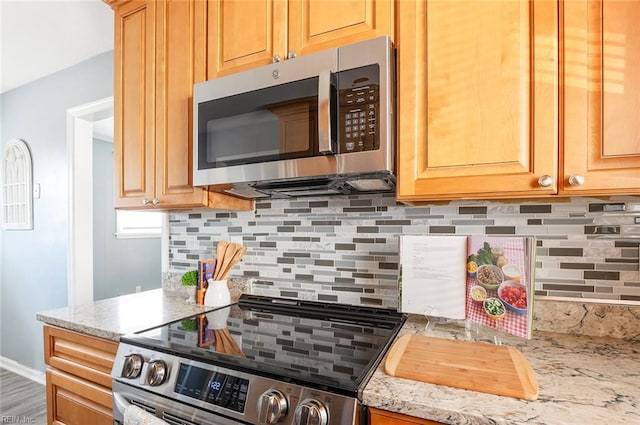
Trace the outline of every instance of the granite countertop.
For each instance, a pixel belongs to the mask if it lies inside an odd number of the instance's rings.
[[[535,371],[539,386],[539,396],[537,401],[527,401],[387,376],[383,370],[384,359],[364,390],[363,403],[367,406],[449,424],[542,424],[546,425],[591,424],[623,424],[640,423],[640,341],[546,332],[535,332],[532,340],[525,340],[509,336],[501,336],[502,343],[518,348],[526,357]],[[446,338],[466,339],[465,328],[454,323],[437,325],[431,330],[425,331],[426,321],[424,317],[411,315],[399,335],[410,333]],[[476,340],[491,342],[494,334],[492,330],[482,330]]]
[[[529,402],[516,399],[387,376],[383,370],[384,360],[372,376],[363,393],[363,405],[449,424],[510,424],[578,425],[604,423],[608,425],[640,423],[640,340],[636,337],[629,339],[547,332],[537,330],[531,341],[505,335],[501,336],[503,343],[518,348],[530,362],[536,374],[540,390],[538,400]],[[36,317],[41,322],[95,336],[117,341],[122,335],[140,331],[206,311],[213,308],[187,303],[184,293],[161,289],[107,299],[74,307],[66,307],[38,313]],[[456,339],[466,339],[465,328],[458,323],[440,324],[426,332],[426,318],[412,314],[400,332]],[[492,343],[495,333],[492,329],[482,328],[476,340]],[[249,288],[245,282],[231,288],[232,302]]]
[[[176,292],[169,292],[162,289],[156,289],[138,293],[116,297],[72,307],[67,307],[41,312],[36,315],[37,320],[48,324],[94,336],[117,341],[123,335],[147,329],[189,316],[213,309],[212,308],[192,303],[186,303],[186,295]]]

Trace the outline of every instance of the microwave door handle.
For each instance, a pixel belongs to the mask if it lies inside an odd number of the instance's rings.
[[[331,74],[328,70],[319,72],[318,91],[318,142],[319,152],[324,155],[334,154],[331,141],[331,115],[330,106],[331,84]]]

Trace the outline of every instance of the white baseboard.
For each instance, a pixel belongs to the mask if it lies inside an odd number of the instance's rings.
[[[44,385],[45,383],[45,373],[28,367],[6,357],[0,356],[0,367],[22,376],[35,382]]]

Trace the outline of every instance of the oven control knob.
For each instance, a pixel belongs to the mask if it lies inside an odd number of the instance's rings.
[[[167,367],[165,362],[161,360],[153,360],[148,363],[147,370],[146,379],[146,383],[151,386],[158,386],[162,384],[165,380],[167,375]]]
[[[288,412],[288,403],[285,395],[277,390],[273,389],[263,393],[258,402],[258,417],[261,424],[268,424],[268,425],[280,423],[284,419]]]
[[[329,420],[328,415],[328,411],[324,405],[318,401],[313,399],[306,399],[296,408],[295,415],[295,425],[327,425]]]
[[[121,377],[129,379],[137,378],[140,374],[142,367],[143,363],[143,359],[141,355],[137,354],[132,354],[125,357],[122,370]]]

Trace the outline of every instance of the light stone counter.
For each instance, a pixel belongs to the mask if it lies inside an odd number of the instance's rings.
[[[212,309],[209,307],[187,303],[185,294],[177,292],[171,292],[159,289],[121,296],[72,307],[67,307],[41,312],[36,315],[37,320],[48,324],[94,336],[117,341],[123,335],[148,329],[153,327]]]
[[[545,332],[537,331],[529,341],[509,336],[501,336],[502,343],[517,347],[530,362],[536,374],[540,390],[538,400],[531,402],[500,396],[453,388],[388,376],[383,370],[384,359],[364,390],[363,403],[368,406],[449,424],[542,424],[546,425],[631,424],[640,424],[640,341]],[[422,317],[412,315],[399,334],[415,333],[444,338],[466,339],[464,327],[454,324],[436,325],[433,330],[425,331],[426,320]],[[492,330],[483,330],[477,340],[491,342],[494,334]]]
[[[188,289],[181,285],[180,280],[182,273],[165,273],[161,289],[151,290],[102,300],[73,307],[67,307],[36,313],[36,319],[44,323],[102,338],[118,341],[122,335],[141,331],[203,312],[213,310],[214,308],[185,302],[188,297]],[[230,294],[232,303],[236,303],[242,293],[250,293],[251,279],[233,277],[229,279]]]
[[[536,372],[540,393],[538,400],[532,402],[391,377],[383,373],[382,363],[373,375],[363,393],[363,404],[381,409],[450,424],[542,424],[547,425],[640,424],[640,338],[638,308],[550,302],[536,317],[534,337],[529,341],[502,335],[503,342],[521,350]],[[37,319],[48,324],[116,341],[123,335],[143,330],[206,311],[212,308],[188,303],[179,283],[179,273],[165,275],[163,288],[99,301],[75,307],[68,307],[37,313]],[[412,314],[400,333],[422,333],[437,337],[465,339],[465,328],[455,325],[437,325],[431,332],[425,333],[426,320]],[[243,293],[251,293],[251,280],[235,278],[230,281],[232,303]],[[491,342],[494,334],[492,330],[484,330],[479,339]],[[618,338],[588,336],[589,332],[596,335],[609,334]],[[551,320],[546,313],[551,308],[557,320]],[[549,329],[556,329],[566,333],[544,332]]]

